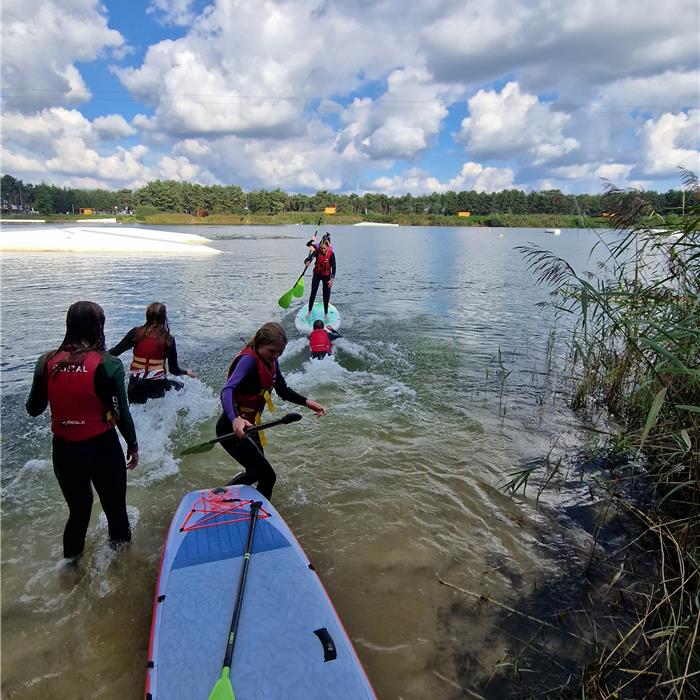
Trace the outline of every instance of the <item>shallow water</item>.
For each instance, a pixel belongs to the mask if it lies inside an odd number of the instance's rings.
[[[224,254],[204,259],[130,255],[4,254],[2,262],[2,695],[9,698],[137,698],[143,693],[152,601],[162,543],[174,510],[185,491],[226,483],[237,467],[219,446],[209,453],[178,458],[183,447],[212,436],[228,362],[254,330],[268,319],[282,322],[291,338],[281,362],[289,385],[327,405],[328,416],[319,420],[303,409],[303,422],[269,431],[266,451],[279,476],[273,500],[313,561],[381,698],[458,697],[490,676],[503,651],[492,614],[469,607],[457,617],[458,593],[437,583],[440,578],[507,603],[557,563],[536,541],[534,498],[508,498],[499,487],[508,473],[550,452],[573,451],[583,438],[582,425],[567,407],[558,367],[564,344],[550,333],[551,313],[535,306],[548,298],[513,247],[533,240],[584,268],[594,235],[570,229],[556,237],[531,229],[330,227],[339,266],[332,299],[344,318],[335,357],[312,362],[292,321],[301,299],[285,311],[275,303],[300,274],[310,226],[256,228],[198,227]],[[77,299],[94,299],[105,308],[107,343],[113,344],[142,319],[146,304],[155,300],[166,302],[182,365],[198,372],[181,391],[132,409],[141,447],[141,465],[129,475],[128,504],[135,539],[129,549],[115,554],[107,547],[105,519],[96,503],[85,555],[78,569],[65,568],[59,557],[66,509],[51,469],[48,414],[33,421],[23,410],[36,356],[61,342],[66,308]],[[465,674],[464,656],[476,661]],[[297,410],[278,400],[278,410]]]

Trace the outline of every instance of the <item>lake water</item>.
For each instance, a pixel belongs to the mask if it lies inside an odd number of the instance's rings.
[[[175,508],[185,491],[225,484],[239,469],[219,446],[207,454],[179,458],[184,446],[212,437],[228,363],[258,326],[271,319],[282,322],[291,339],[280,363],[290,386],[326,404],[329,414],[320,420],[304,409],[302,422],[270,431],[266,451],[279,476],[272,500],[302,544],[325,585],[380,698],[458,698],[477,690],[486,697],[502,697],[485,682],[497,672],[508,646],[492,610],[437,582],[439,578],[510,605],[557,571],[560,554],[543,547],[538,531],[547,528],[545,493],[537,511],[533,496],[509,498],[500,487],[507,474],[549,454],[571,453],[585,438],[582,424],[568,408],[559,369],[564,343],[550,333],[552,314],[535,306],[548,298],[513,247],[535,241],[583,269],[595,237],[589,232],[564,229],[558,238],[534,229],[329,227],[339,266],[332,299],[344,318],[336,358],[309,362],[307,342],[293,327],[299,299],[285,312],[275,301],[299,276],[311,227],[197,227],[223,254],[204,258],[89,254],[4,254],[2,266],[2,696],[8,698],[142,698],[154,590],[162,544]],[[67,306],[79,299],[95,300],[105,308],[108,346],[142,321],[148,302],[165,302],[182,365],[198,372],[181,391],[132,409],[141,447],[141,464],[129,476],[128,501],[133,531],[133,546],[115,556],[106,544],[106,523],[96,500],[84,558],[76,572],[61,565],[61,535],[68,512],[51,469],[48,411],[39,419],[28,418],[24,406],[36,357],[62,340]],[[278,411],[296,408],[278,401]]]

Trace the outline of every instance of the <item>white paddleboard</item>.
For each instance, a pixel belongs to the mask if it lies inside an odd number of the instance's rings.
[[[327,319],[324,314],[323,301],[315,301],[310,315],[307,319],[308,309],[308,304],[301,307],[295,317],[295,326],[301,333],[310,334],[313,329],[313,321],[318,320],[322,320],[325,326],[330,326],[337,331],[341,324],[341,318],[337,308],[330,304],[328,306],[328,314]]]

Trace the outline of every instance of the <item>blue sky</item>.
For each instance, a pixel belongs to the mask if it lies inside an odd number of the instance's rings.
[[[600,193],[603,178],[617,185],[663,190],[680,187],[678,167],[700,170],[700,7],[695,0],[596,0],[571,0],[566,3],[535,0],[264,0],[252,3],[235,0],[146,0],[142,2],[79,0],[4,0],[2,8],[2,172],[28,181],[79,187],[136,188],[156,178],[301,192],[380,192],[395,195],[464,190],[495,191],[507,188]]]

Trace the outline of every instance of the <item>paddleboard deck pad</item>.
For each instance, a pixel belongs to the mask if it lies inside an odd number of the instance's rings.
[[[251,486],[233,486],[191,492],[184,497],[173,518],[164,548],[154,604],[145,695],[147,700],[206,700],[221,674],[250,524],[250,504],[255,501],[263,502],[258,512],[245,589],[229,678],[237,700],[312,700],[376,698],[353,647],[318,576],[294,536],[273,506]]]
[[[328,306],[328,318],[325,319],[323,301],[316,301],[312,308],[311,315],[307,319],[308,308],[308,304],[299,309],[295,317],[295,326],[301,333],[310,334],[313,329],[313,322],[316,320],[322,320],[325,326],[330,326],[337,331],[341,324],[341,318],[337,308],[330,304]]]

